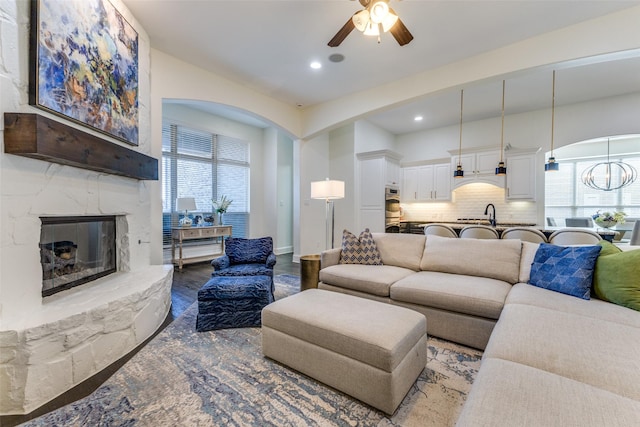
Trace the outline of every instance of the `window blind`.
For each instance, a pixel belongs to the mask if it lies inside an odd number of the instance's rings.
[[[162,165],[163,241],[166,247],[170,245],[171,227],[177,226],[179,219],[184,213],[175,211],[176,197],[195,197],[197,210],[188,214],[198,224],[205,218],[214,214],[212,200],[218,200],[224,196],[233,201],[224,215],[224,223],[233,226],[233,237],[246,237],[248,233],[249,203],[249,146],[246,141],[186,127],[169,121],[164,121],[162,131],[162,146],[163,154]]]

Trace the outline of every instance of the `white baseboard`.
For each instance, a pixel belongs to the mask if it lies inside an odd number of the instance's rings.
[[[293,251],[293,246],[284,246],[286,247],[276,248],[274,249],[274,253],[277,255],[287,254],[288,253],[292,253]]]

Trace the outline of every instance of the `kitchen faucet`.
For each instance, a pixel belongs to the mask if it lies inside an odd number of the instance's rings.
[[[496,217],[495,206],[491,203],[489,203],[485,208],[484,215],[490,214],[489,215],[489,222],[492,227],[496,227]],[[493,211],[493,217],[489,211],[489,207],[491,207]]]

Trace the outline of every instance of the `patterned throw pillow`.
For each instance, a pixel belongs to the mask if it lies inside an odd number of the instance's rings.
[[[352,233],[345,229],[343,232],[342,243],[342,250],[339,264],[382,265],[381,257],[370,230],[367,228],[357,237]]]
[[[589,300],[592,281],[596,262],[602,246],[576,246],[566,247],[549,244],[541,243],[537,251],[531,269],[529,284],[584,299]]]

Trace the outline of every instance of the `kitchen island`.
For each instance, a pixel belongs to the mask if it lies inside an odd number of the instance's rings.
[[[425,226],[434,223],[446,225],[455,230],[458,235],[463,228],[469,225],[483,225],[490,226],[489,220],[462,219],[453,221],[429,221],[405,220],[401,221],[400,229],[400,233],[422,234]],[[554,232],[565,227],[554,227],[550,226],[542,227],[532,223],[506,223],[498,222],[494,228],[500,234],[506,229],[514,227],[524,227],[536,229],[544,233],[547,238]],[[572,227],[576,229],[583,229],[595,231],[605,240],[612,242],[617,231],[613,231],[599,228],[586,228]]]

